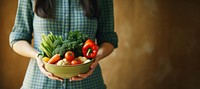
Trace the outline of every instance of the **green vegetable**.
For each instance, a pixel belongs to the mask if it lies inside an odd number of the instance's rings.
[[[88,38],[88,36],[84,34],[79,31],[70,31],[68,34],[67,39],[72,42],[75,41],[79,43],[84,43]]]
[[[88,38],[88,36],[84,34],[79,31],[71,31],[68,33],[67,40],[69,40],[71,42],[71,46],[72,50],[75,54],[77,56],[82,56],[82,50],[81,52],[83,44]]]
[[[55,36],[51,31],[49,35],[42,34],[42,43],[41,43],[39,48],[40,48],[41,51],[45,53],[43,54],[50,58],[54,55],[56,54],[60,54],[60,55],[63,59],[65,52],[69,51],[73,51],[76,56],[82,56],[82,48],[84,44],[83,44],[88,38],[88,36],[84,34],[79,31],[70,31],[67,36],[66,40],[62,40],[64,39],[60,36]]]
[[[50,58],[53,56],[52,53],[55,48],[54,49],[54,44],[53,44],[55,40],[59,40],[62,41],[62,38],[54,35],[53,34],[51,31],[50,34],[47,35],[43,33],[42,36],[42,41],[39,47],[40,51],[41,49],[43,53],[44,52],[45,55]]]
[[[62,45],[62,41],[58,39],[54,41],[53,44],[54,49],[55,48],[59,45]]]

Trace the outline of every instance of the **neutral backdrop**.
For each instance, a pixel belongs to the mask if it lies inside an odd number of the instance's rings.
[[[114,0],[115,24],[115,31],[117,32],[119,39],[119,47],[111,55],[100,62],[102,66],[103,75],[108,89],[200,89],[200,20],[200,1],[196,0]],[[19,89],[22,83],[26,69],[28,64],[29,58],[23,57],[13,52],[13,51],[9,46],[8,38],[14,23],[17,5],[17,0],[1,0],[0,3],[0,89]]]

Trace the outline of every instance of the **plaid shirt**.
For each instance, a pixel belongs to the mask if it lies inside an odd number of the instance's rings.
[[[60,35],[66,38],[67,34],[70,30],[75,31],[73,30],[78,30],[85,34],[90,35],[88,36],[92,39],[96,39],[98,44],[99,45],[100,45],[104,42],[110,42],[116,49],[118,40],[117,35],[114,31],[114,26],[113,5],[113,1],[111,0],[98,0],[100,11],[100,16],[97,20],[97,18],[90,19],[83,15],[83,11],[80,5],[79,4],[79,0],[53,0],[53,8],[54,13],[53,14],[54,18],[52,19],[45,19],[37,16],[33,11],[34,1],[32,0],[18,0],[18,6],[15,23],[11,33],[10,34],[10,43],[11,47],[17,41],[21,40],[25,40],[31,44],[31,41],[33,37],[34,39],[34,48],[40,51],[38,48],[41,41],[41,34],[43,33],[47,34],[51,31],[52,33],[56,35]],[[100,66],[97,66],[97,67],[91,76],[81,81],[73,81],[71,82],[67,79],[66,78],[62,84],[60,81],[50,79],[40,72],[39,68],[35,59],[31,59],[23,82],[22,89],[64,89],[62,88],[69,89],[102,89],[106,88],[106,87],[103,80]]]

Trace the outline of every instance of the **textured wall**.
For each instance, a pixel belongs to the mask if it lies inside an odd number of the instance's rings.
[[[1,0],[0,3],[0,40],[1,42],[0,47],[0,61],[1,59],[0,66],[1,66],[0,69],[0,89],[19,89],[22,83],[27,66],[28,60],[29,59],[18,55],[11,50],[13,49],[10,49],[8,38],[9,37],[9,33],[11,30],[12,29],[15,17],[17,5],[17,1],[19,0]]]
[[[200,5],[199,7],[200,2],[196,0],[188,1],[190,0],[123,0],[115,0],[115,28],[119,35],[119,48],[106,60],[101,62],[103,65],[103,70],[105,79],[109,89],[200,89],[200,54],[200,24]]]
[[[115,30],[117,31],[119,38],[119,48],[114,51],[114,53],[104,60],[99,63],[102,65],[103,73],[108,89],[200,89],[200,54],[199,56],[200,50],[200,16],[200,5],[199,7],[200,2],[196,0],[156,0],[114,0],[115,18]],[[14,22],[17,4],[17,0],[0,0],[0,39],[1,43],[0,48],[0,61],[1,59],[0,66],[0,89],[19,89],[22,83],[27,66],[28,60],[29,59],[18,55],[11,50],[8,43],[9,32],[11,31]]]

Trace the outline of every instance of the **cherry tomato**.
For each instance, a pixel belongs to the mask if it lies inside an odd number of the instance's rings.
[[[67,61],[72,61],[73,60],[75,56],[74,52],[70,51],[67,51],[65,54],[65,59],[66,57]]]
[[[73,60],[69,63],[72,65],[77,65],[82,63],[83,62],[79,59],[77,58]]]

